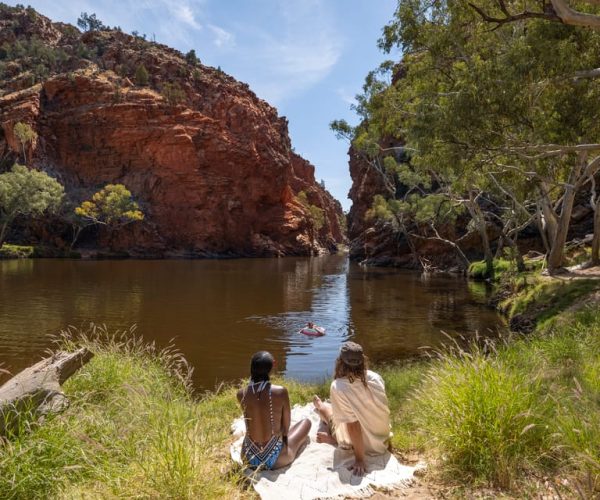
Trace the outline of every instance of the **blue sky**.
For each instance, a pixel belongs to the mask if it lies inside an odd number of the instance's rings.
[[[296,151],[315,165],[317,180],[323,179],[330,192],[348,209],[350,205],[347,195],[351,182],[348,170],[347,153],[348,143],[337,140],[329,128],[329,121],[344,118],[355,124],[356,118],[350,107],[354,97],[360,91],[365,75],[387,57],[375,47],[383,26],[391,19],[396,4],[395,0],[40,0],[9,0],[8,4],[27,3],[51,19],[75,24],[80,12],[96,13],[99,19],[111,26],[119,25],[124,31],[146,33],[149,38],[186,52],[193,47],[204,65],[218,66],[237,79],[248,83],[256,94],[278,108],[279,114],[288,117],[291,139]]]

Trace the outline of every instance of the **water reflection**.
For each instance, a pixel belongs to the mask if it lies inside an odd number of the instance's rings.
[[[0,363],[14,372],[38,359],[49,344],[48,334],[54,334],[69,325],[105,324],[111,329],[124,329],[135,323],[144,338],[165,346],[172,339],[195,367],[195,382],[200,387],[211,388],[221,381],[247,376],[250,354],[260,349],[269,349],[278,360],[278,368],[289,376],[304,380],[320,379],[331,373],[340,344],[349,337],[363,344],[371,358],[378,360],[414,355],[421,346],[438,344],[442,338],[440,329],[453,334],[482,332],[502,326],[502,319],[481,304],[486,291],[459,280],[435,277],[424,279],[417,274],[386,269],[364,269],[349,263],[342,255],[319,258],[254,259],[219,261],[100,261],[96,262],[48,260],[0,261]],[[327,328],[327,336],[319,338],[305,337],[297,332],[310,320]]]

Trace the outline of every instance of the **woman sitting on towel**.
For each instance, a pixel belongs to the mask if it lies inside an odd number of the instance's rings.
[[[248,385],[238,391],[237,396],[243,411],[246,425],[246,433],[242,447],[242,457],[249,466],[256,468],[276,469],[289,465],[295,458],[301,446],[306,441],[311,425],[309,419],[304,419],[290,427],[291,412],[288,392],[285,387],[272,385],[269,376],[274,364],[274,359],[272,355],[264,350],[253,355],[250,368],[251,376]]]

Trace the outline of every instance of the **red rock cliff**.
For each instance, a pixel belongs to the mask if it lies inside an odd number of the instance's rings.
[[[26,54],[20,58],[5,52],[0,90],[0,158],[7,157],[4,168],[18,158],[21,149],[12,131],[16,122],[28,122],[39,135],[27,154],[28,165],[57,174],[72,196],[83,198],[106,183],[123,183],[130,189],[146,213],[146,219],[110,236],[111,246],[138,254],[151,253],[166,255],[303,255],[323,251],[333,251],[343,239],[341,205],[314,180],[314,167],[292,151],[285,118],[277,116],[277,110],[251,92],[247,85],[239,82],[218,70],[189,61],[173,49],[116,31],[79,32],[75,27],[53,22],[31,10],[5,8],[0,14],[0,46],[23,44]],[[39,40],[53,55],[53,63],[42,60],[45,70],[29,61],[30,46]],[[143,64],[149,75],[148,85],[134,85],[136,69]],[[106,243],[110,235],[101,233],[99,243]]]

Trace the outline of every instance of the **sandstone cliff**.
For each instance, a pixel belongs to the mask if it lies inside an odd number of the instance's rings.
[[[106,183],[123,183],[130,189],[146,214],[144,222],[136,223],[116,233],[99,232],[97,242],[135,254],[207,256],[301,255],[334,250],[343,239],[341,205],[314,180],[314,167],[292,151],[285,118],[243,84],[220,71],[185,58],[177,51],[116,30],[81,32],[69,25],[53,22],[30,9],[1,8],[0,17],[0,168],[6,169],[14,160],[22,159],[21,148],[12,131],[17,121],[30,124],[39,136],[26,153],[28,165],[51,172],[64,183],[71,197],[81,200]],[[140,65],[148,71],[148,84],[135,77]]]

